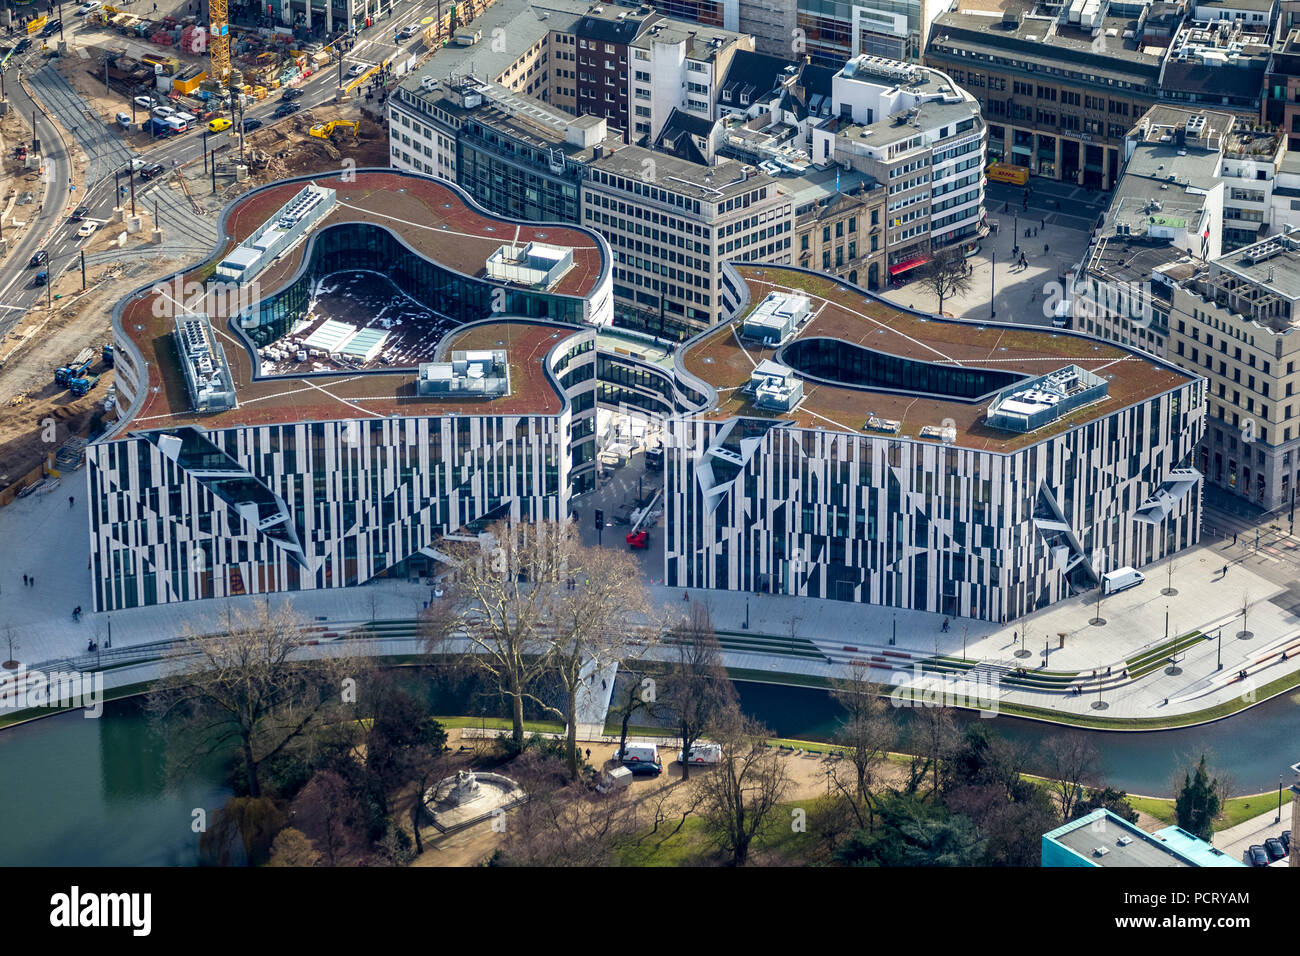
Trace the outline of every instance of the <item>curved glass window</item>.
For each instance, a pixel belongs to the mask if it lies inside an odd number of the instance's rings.
[[[819,337],[797,340],[784,347],[777,355],[777,360],[804,375],[827,382],[856,388],[893,390],[959,400],[975,400],[1030,377],[1022,373],[960,366],[915,360],[876,351],[838,339]]]

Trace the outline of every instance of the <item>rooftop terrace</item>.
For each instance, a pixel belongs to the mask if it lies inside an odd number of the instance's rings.
[[[679,358],[689,372],[718,390],[718,404],[705,417],[723,418],[739,415],[790,420],[802,427],[861,433],[869,417],[899,422],[898,436],[919,439],[923,430],[937,428],[950,418],[955,425],[954,443],[964,447],[1003,452],[1013,451],[1181,385],[1192,377],[1147,356],[1079,335],[1021,326],[985,325],[939,319],[901,309],[829,278],[772,266],[736,266],[749,287],[749,307],[734,321],[687,344]],[[812,316],[783,348],[807,339],[836,339],[880,353],[956,369],[987,369],[989,382],[1009,373],[1031,379],[1074,364],[1107,382],[1106,398],[1067,413],[1051,424],[1022,435],[989,426],[986,419],[991,395],[970,402],[907,392],[829,384],[805,378],[803,401],[786,414],[757,407],[743,390],[760,362],[775,357],[777,350],[741,340],[734,327],[772,291],[798,292],[809,297]]]
[[[505,348],[510,364],[511,393],[499,398],[452,401],[416,395],[416,368],[330,374],[286,374],[254,381],[254,363],[246,345],[229,327],[230,314],[246,303],[209,295],[213,334],[225,349],[238,403],[237,409],[199,416],[192,412],[168,308],[154,309],[157,298],[170,298],[174,282],[203,282],[219,260],[302,188],[304,180],[280,183],[251,193],[229,209],[224,222],[227,240],[209,259],[160,287],[142,291],[120,306],[120,328],[138,349],[148,368],[144,396],[129,423],[129,429],[167,428],[190,423],[216,427],[384,416],[393,414],[434,415],[449,411],[495,414],[558,414],[563,402],[537,361],[569,331],[567,327],[540,322],[500,323],[449,332],[444,347],[469,350]],[[584,296],[597,289],[606,263],[593,235],[577,228],[515,223],[471,209],[457,191],[436,180],[394,172],[361,171],[351,183],[336,177],[316,177],[313,181],[337,190],[337,205],[298,243],[260,274],[258,294],[264,299],[283,289],[295,277],[313,232],[341,223],[364,222],[385,226],[427,259],[470,276],[486,278],[486,260],[505,243],[541,243],[572,248],[573,264],[548,292]]]

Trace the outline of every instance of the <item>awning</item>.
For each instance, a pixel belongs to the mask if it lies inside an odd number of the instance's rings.
[[[930,261],[931,257],[927,255],[910,259],[889,267],[889,274],[896,275],[924,264]]]

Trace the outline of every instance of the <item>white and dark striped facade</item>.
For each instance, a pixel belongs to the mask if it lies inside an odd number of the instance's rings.
[[[436,542],[448,533],[478,530],[491,520],[552,520],[565,516],[580,475],[590,477],[595,455],[595,332],[557,325],[557,341],[544,358],[549,378],[565,399],[560,413],[503,415],[454,413],[206,429],[196,426],[138,432],[88,448],[91,554],[96,609],[107,610],[212,597],[353,586],[380,575],[432,567]]]

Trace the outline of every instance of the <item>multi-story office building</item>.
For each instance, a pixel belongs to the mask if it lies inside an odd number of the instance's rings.
[[[774,293],[787,307],[771,307],[758,345],[734,324],[700,334],[678,351],[678,374],[708,396],[704,409],[671,422],[666,491],[665,582],[671,586],[763,591],[867,602],[1003,622],[1096,586],[1100,575],[1119,566],[1142,566],[1197,542],[1201,486],[1191,458],[1205,421],[1204,380],[1157,359],[1078,335],[1017,325],[956,323],[899,308],[825,276],[767,265],[725,266],[748,299],[734,314],[743,318]]]
[[[1297,327],[1300,302],[1300,236],[1290,233],[1274,236],[1212,260],[1193,277],[1175,286],[1170,324],[1169,359],[1208,379],[1205,435],[1197,454],[1197,464],[1209,482],[1266,509],[1290,505],[1300,474],[1300,337]]]
[[[794,204],[773,177],[731,159],[707,166],[638,147],[626,147],[593,163],[583,187],[584,225],[604,235],[613,250],[615,308],[619,323],[677,338],[717,323],[727,312],[728,291],[721,264],[726,260],[791,262]]]
[[[950,8],[952,0],[870,0],[866,3],[847,0],[798,0],[797,20],[800,31],[799,39],[806,45],[806,52],[821,62],[836,65],[848,59],[864,54],[919,63],[925,51],[927,38],[937,17]]]
[[[1259,117],[1265,76],[1270,58],[1269,23],[1235,19],[1200,20],[1198,16],[1176,32],[1160,73],[1160,95],[1163,102],[1235,112],[1250,118]]]
[[[255,282],[256,296],[226,295],[216,286],[208,294],[211,329],[228,342],[220,369],[203,375],[233,385],[233,401],[202,401],[167,343],[185,318],[188,356],[204,356],[200,318],[168,314],[184,308],[164,283],[127,298],[113,312],[119,422],[87,455],[95,605],[99,610],[265,591],[342,587],[433,560],[431,545],[441,534],[498,517],[525,520],[566,515],[568,497],[593,485],[595,453],[595,330],[610,309],[610,259],[603,239],[584,229],[498,220],[472,207],[455,188],[434,180],[388,171],[359,171],[354,178],[322,177],[274,184],[243,196],[224,211],[221,228],[240,240],[268,219],[290,215],[307,182],[344,196],[271,263],[240,278],[242,287]],[[368,328],[310,313],[321,276],[352,270],[375,271],[429,311],[421,328],[374,319]],[[173,278],[189,281],[204,273],[201,266]]]
[[[711,120],[716,117],[720,86],[736,51],[755,49],[753,37],[715,27],[705,27],[680,21],[659,19],[629,44],[630,142],[643,145],[656,139],[674,108],[694,117]]]
[[[1077,183],[1095,189],[1111,189],[1120,175],[1126,134],[1136,119],[1157,102],[1164,49],[1149,49],[1142,44],[1140,25],[1131,16],[1096,16],[1087,24],[1060,22],[1058,5],[1043,4],[1026,10],[1012,7],[1000,18],[976,12],[947,12],[935,20],[924,62],[943,70],[978,100],[988,128],[988,159],[1027,166],[1033,174]],[[1090,11],[1096,15],[1107,8],[1103,3]]]
[[[832,119],[812,129],[812,163],[838,162],[871,176],[888,190],[886,220],[889,273],[894,276],[927,262],[933,250],[955,244],[971,244],[985,227],[983,202],[986,129],[976,100],[938,70],[864,55],[848,62],[834,77],[832,91]]]
[[[1262,94],[1261,119],[1279,130],[1287,141],[1288,149],[1294,152],[1300,151],[1300,27],[1277,31],[1274,37]]]
[[[851,284],[874,290],[881,287],[887,274],[885,236],[887,189],[873,179],[855,171],[844,172],[837,167],[823,170],[811,170],[798,177],[782,177],[781,186],[789,192],[794,202],[795,226],[794,265],[845,279]]]
[[[668,363],[637,359],[593,325],[604,313],[612,259],[604,240],[587,229],[506,222],[478,211],[454,188],[419,175],[363,170],[355,178],[325,177],[273,184],[240,198],[226,210],[220,226],[239,241],[270,219],[297,213],[308,181],[340,198],[275,260],[239,273],[260,292],[250,300],[209,295],[211,329],[232,344],[220,357],[234,402],[198,399],[169,342],[183,325],[188,357],[212,357],[197,319],[176,323],[163,290],[144,288],[114,309],[120,420],[87,454],[95,608],[111,609],[216,596],[351,586],[381,575],[425,574],[437,567],[443,535],[476,531],[495,518],[524,521],[566,516],[571,497],[589,488],[599,430],[597,406],[663,416],[667,438],[664,578],[672,585],[771,590],[1006,620],[1095,584],[1099,574],[1121,564],[1145,564],[1197,540],[1198,474],[1185,466],[1202,423],[1203,381],[1139,354],[1066,334],[952,323],[900,309],[826,275],[768,264],[722,268],[723,316],[739,323],[701,333]],[[428,311],[401,328],[376,321],[363,330],[313,309],[310,292],[328,275],[358,269],[379,272]],[[762,202],[762,195],[718,186],[723,201]],[[868,348],[859,344],[864,324],[878,329]],[[207,274],[202,265],[173,278]]]
[[[632,10],[611,5],[594,5],[568,29],[553,29],[549,41],[554,51],[551,68],[555,78],[551,88],[557,92],[571,92],[571,97],[558,95],[552,100],[560,107],[577,114],[588,114],[605,118],[612,129],[626,133],[632,128],[629,112],[630,81],[629,46],[666,20],[647,5]],[[634,142],[637,137],[633,134],[625,137]]]
[[[595,116],[572,116],[526,95],[509,92],[499,85],[468,76],[425,84],[418,90],[399,89],[390,108],[393,167],[430,173],[458,183],[478,204],[495,213],[531,221],[580,221],[580,184],[592,159],[623,144],[619,135],[609,132],[606,119]],[[430,167],[428,152],[436,153],[437,165]]]

